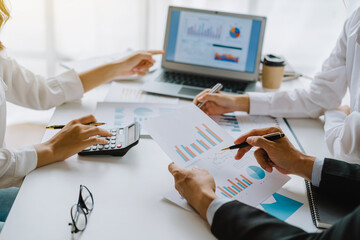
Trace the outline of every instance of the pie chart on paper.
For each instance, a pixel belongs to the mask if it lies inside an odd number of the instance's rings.
[[[240,35],[240,29],[236,27],[234,27],[230,29],[230,36],[233,38],[238,38]]]
[[[264,178],[265,177],[265,173],[264,170],[259,167],[255,166],[250,166],[247,168],[247,172],[250,176],[251,177],[257,180],[260,180]]]

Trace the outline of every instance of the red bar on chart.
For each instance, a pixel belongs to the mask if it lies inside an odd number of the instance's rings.
[[[211,149],[210,148],[204,141],[200,140],[200,141],[207,149]]]
[[[204,124],[202,124],[207,130],[213,134],[216,138],[220,140],[221,143],[223,140],[209,128]]]
[[[240,185],[244,188],[248,187],[248,184],[246,184],[242,181],[237,178],[234,178],[240,183],[238,184],[242,184]]]
[[[185,161],[189,161],[189,159],[176,145],[175,147],[177,151],[180,155]]]
[[[253,184],[251,181],[241,174],[239,175],[251,184]]]
[[[221,191],[226,195],[231,198],[233,197],[227,192],[225,190],[218,186],[217,188]]]
[[[193,156],[194,157],[196,157],[196,154],[189,149],[191,148],[185,147]]]
[[[230,179],[226,180],[231,184],[237,189],[241,191],[244,190],[242,189],[232,181]]]
[[[216,144],[212,139],[203,132],[200,128],[196,127],[195,127],[202,135],[203,136],[210,142],[213,144],[214,147]]]
[[[193,145],[196,149],[202,153],[204,152],[194,143],[193,144]]]

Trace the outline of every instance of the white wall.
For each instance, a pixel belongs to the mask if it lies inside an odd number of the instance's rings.
[[[216,0],[88,0],[10,0],[11,18],[0,34],[0,38],[6,46],[9,54],[17,59],[21,63],[35,72],[46,75],[53,75],[62,71],[58,63],[63,59],[75,59],[120,52],[127,49],[162,48],[167,11],[168,6],[172,5],[210,9],[214,10],[263,15],[267,17],[267,24],[264,45],[264,53],[270,52],[284,55],[297,70],[311,76],[320,69],[322,61],[328,56],[335,43],[345,20],[359,0],[350,0],[351,6],[346,8],[342,0]],[[18,110],[10,105],[9,120],[10,124],[14,115]],[[33,113],[35,120],[39,118],[37,113]]]

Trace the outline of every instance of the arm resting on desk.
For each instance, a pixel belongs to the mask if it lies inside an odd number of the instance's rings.
[[[334,157],[348,162],[359,163],[360,159],[360,114],[358,111],[354,111],[348,115],[340,111],[333,110],[325,112],[325,124],[324,128],[325,132],[325,139],[329,150]]]

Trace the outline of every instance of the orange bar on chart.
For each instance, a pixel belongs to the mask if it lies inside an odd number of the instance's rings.
[[[196,127],[195,128],[201,133],[202,133],[205,138],[215,146],[216,144],[213,140],[208,137],[200,128]]]
[[[241,174],[239,175],[242,177],[251,184],[253,184],[251,181]]]
[[[244,189],[239,188],[241,187],[237,185],[229,179],[227,181],[232,184],[235,188],[241,191]]]
[[[223,140],[209,128],[204,124],[201,124],[208,130],[217,138],[222,142]]]
[[[175,147],[178,152],[179,152],[182,157],[188,161],[189,161],[189,159],[176,145]]]
[[[191,148],[185,147],[195,158],[196,156],[196,154],[189,149]]]
[[[202,153],[204,152],[194,143],[193,144],[193,145],[196,149]]]
[[[232,198],[232,196],[220,187],[218,186],[217,188],[220,190],[226,195],[231,198]]]

